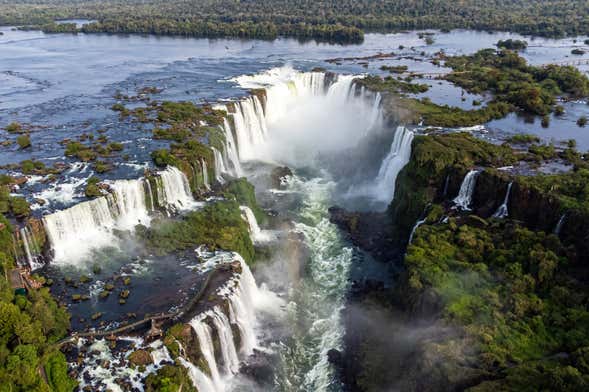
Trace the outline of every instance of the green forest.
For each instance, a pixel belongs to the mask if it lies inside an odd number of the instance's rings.
[[[585,17],[589,12],[589,3],[575,0],[467,0],[458,2],[451,0],[401,0],[393,2],[382,0],[369,1],[333,0],[319,2],[274,0],[266,1],[208,0],[198,2],[178,0],[166,2],[160,0],[136,1],[106,0],[102,1],[48,0],[33,1],[3,0],[0,4],[0,25],[43,25],[47,31],[73,31],[71,26],[57,27],[53,22],[58,19],[87,18],[97,21],[82,30],[89,32],[127,33],[144,33],[212,37],[226,36],[271,39],[279,35],[307,39],[327,40],[332,42],[351,43],[362,41],[364,32],[436,28],[444,31],[459,28],[493,31],[510,31],[538,36],[557,37],[587,34],[589,30],[589,20]]]

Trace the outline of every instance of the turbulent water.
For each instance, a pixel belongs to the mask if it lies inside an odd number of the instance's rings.
[[[349,283],[349,276],[354,250],[341,236],[337,227],[330,222],[327,210],[336,201],[338,180],[322,169],[318,156],[330,156],[353,146],[372,132],[381,132],[383,125],[380,95],[356,89],[351,75],[337,76],[328,81],[324,72],[300,73],[289,68],[277,68],[261,74],[235,78],[243,88],[265,88],[266,98],[263,103],[252,97],[237,102],[235,113],[228,110],[235,123],[241,161],[261,161],[289,165],[296,175],[288,179],[284,190],[269,189],[276,198],[287,197],[297,198],[297,202],[287,209],[294,226],[290,231],[301,238],[307,253],[287,252],[277,263],[302,264],[304,272],[285,282],[275,273],[270,273],[270,281],[288,300],[286,320],[288,338],[271,348],[279,353],[280,360],[276,370],[275,389],[282,391],[337,391],[342,389],[327,356],[329,349],[343,349],[344,326],[340,317]],[[409,159],[413,132],[403,127],[390,130],[391,145],[371,183],[358,185],[365,187],[364,196],[380,200],[392,197],[396,176]],[[242,207],[245,219],[249,222],[253,239],[258,242],[264,238],[264,231],[257,226],[251,210]]]
[[[301,220],[294,226],[297,232],[302,233],[310,251],[308,269],[308,275],[303,277],[292,294],[288,309],[288,315],[293,327],[292,341],[283,345],[280,351],[282,362],[277,382],[279,390],[288,391],[300,390],[309,391],[335,391],[340,389],[339,381],[334,377],[333,370],[327,359],[327,352],[331,349],[342,349],[344,330],[340,316],[348,286],[348,274],[352,259],[352,248],[343,241],[337,228],[330,223],[326,211],[333,199],[334,183],[321,178],[316,178],[306,181],[295,177],[289,184],[288,190],[304,195],[301,207],[297,214]]]
[[[172,209],[176,211],[193,208],[198,205],[191,193],[189,184],[184,174],[174,167],[169,167],[155,176],[155,189],[151,188],[150,181],[144,178],[136,180],[118,180],[109,185],[112,191],[101,197],[77,204],[70,208],[53,213],[44,217],[44,223],[53,253],[53,262],[57,264],[78,264],[88,256],[92,250],[117,244],[117,238],[112,230],[133,230],[137,224],[149,225],[151,219],[149,214],[157,208]]]
[[[508,208],[509,199],[511,192],[513,182],[509,182],[504,199],[502,203],[498,208],[496,212],[493,215],[493,217],[498,218],[504,218],[508,216],[509,215]]]
[[[215,106],[228,112],[233,128],[226,120],[221,128],[226,136],[223,152],[213,148],[214,165],[211,179],[204,159],[198,162],[193,174],[208,191],[215,182],[222,184],[231,176],[252,176],[251,164],[260,161],[289,166],[296,174],[282,182],[286,189],[260,189],[278,197],[282,194],[296,195],[297,202],[279,213],[288,215],[289,224],[284,228],[269,230],[260,227],[252,210],[246,206],[241,207],[243,218],[248,224],[254,244],[273,248],[294,235],[306,250],[293,257],[302,268],[295,278],[285,280],[275,276],[267,282],[283,299],[278,298],[266,289],[258,289],[254,277],[239,255],[226,259],[199,249],[195,252],[205,263],[193,269],[203,273],[218,263],[239,259],[242,272],[219,290],[218,295],[228,301],[227,309],[217,306],[195,316],[189,323],[198,339],[209,373],[205,373],[186,357],[180,359],[200,392],[219,392],[251,389],[236,375],[242,362],[257,348],[277,355],[273,390],[337,391],[342,388],[326,355],[330,349],[342,349],[344,330],[340,315],[348,288],[353,248],[341,238],[339,230],[329,220],[327,209],[336,201],[338,179],[321,167],[321,159],[355,146],[359,141],[384,127],[380,95],[356,88],[353,75],[330,75],[320,72],[300,72],[288,67],[280,67],[259,74],[238,77],[233,80],[243,88],[265,89],[263,96],[254,95]],[[137,225],[149,226],[155,214],[175,215],[204,205],[194,199],[187,176],[173,166],[136,179],[119,179],[105,182],[104,195],[45,215],[43,221],[51,249],[52,265],[85,268],[92,264],[102,266],[101,258],[125,257],[129,243],[121,239],[121,232],[132,234]],[[409,159],[413,132],[403,127],[390,130],[391,146],[370,183],[357,185],[365,188],[364,195],[379,200],[392,197],[396,176]],[[146,374],[122,372],[114,374],[89,362],[84,363],[80,373],[91,377],[91,385],[113,385],[111,376],[126,375],[137,381]],[[27,261],[33,267],[41,266],[37,258],[39,250],[27,226],[20,231]],[[281,327],[268,327],[257,321],[256,313],[265,314]],[[105,282],[96,281],[89,295],[94,299],[104,288]],[[105,358],[114,356],[98,341],[95,348]],[[87,178],[87,166],[79,165],[70,170]],[[221,362],[215,356],[213,336],[218,337]],[[234,326],[239,332],[241,347],[236,346]],[[136,267],[143,269],[153,268],[144,261]],[[152,373],[160,366],[158,361],[147,370]],[[345,113],[334,118],[333,113]],[[289,260],[277,260],[278,265]],[[162,351],[160,357],[169,355]]]
[[[476,184],[476,179],[480,171],[475,170],[471,170],[466,174],[464,179],[459,190],[459,194],[453,199],[453,201],[457,207],[465,211],[469,211],[472,200],[473,195]]]

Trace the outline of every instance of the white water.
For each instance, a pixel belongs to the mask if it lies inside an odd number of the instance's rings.
[[[137,224],[149,225],[152,201],[149,208],[146,202],[146,190],[152,188],[145,185],[148,181],[144,179],[135,180],[118,180],[110,184],[112,192],[103,197],[99,197],[73,206],[67,209],[53,213],[44,217],[45,230],[48,236],[54,254],[53,263],[58,264],[78,264],[94,249],[116,245],[118,241],[112,230],[133,230]],[[156,191],[159,207],[168,209],[181,210],[194,207],[196,203],[191,194],[187,179],[184,174],[174,167],[168,167],[165,171],[159,172],[156,178],[158,186]]]
[[[20,237],[23,243],[24,248],[27,261],[29,267],[33,270],[40,268],[44,265],[43,264],[39,255],[40,248],[36,242],[34,237],[27,226],[20,229]]]
[[[225,181],[223,177],[223,174],[228,173],[224,161],[222,154],[215,147],[211,147],[212,151],[213,151],[214,161],[214,169],[215,177],[216,181],[222,184],[226,182]]]
[[[418,227],[425,223],[427,219],[428,218],[424,218],[422,219],[417,221],[415,225],[414,225],[412,229],[408,240],[408,244],[411,244],[413,240],[414,235]]]
[[[254,213],[248,206],[239,206],[242,212],[242,216],[244,220],[248,223],[249,231],[252,241],[261,243],[270,241],[275,238],[272,232],[267,230],[263,230],[260,228]]]
[[[158,173],[161,180],[162,192],[162,198],[159,199],[160,207],[166,208],[172,207],[180,211],[194,208],[199,205],[201,205],[194,200],[187,177],[178,169],[172,166],[168,166],[164,171]]]
[[[367,197],[379,203],[388,205],[393,198],[395,190],[397,176],[409,161],[411,156],[411,146],[414,136],[414,132],[400,125],[395,131],[389,152],[383,160],[379,169],[377,176],[370,182],[363,185],[353,186],[347,192],[346,196],[351,198],[360,197]]]
[[[373,194],[376,199],[387,203],[391,201],[394,195],[396,179],[399,173],[409,161],[411,154],[411,144],[414,136],[413,132],[404,127],[398,127],[395,133],[389,154],[385,158],[382,163],[375,181]]]
[[[510,182],[508,186],[506,194],[503,202],[499,207],[495,213],[493,215],[494,218],[504,218],[508,216],[509,215],[508,210],[508,204],[513,182]]]
[[[354,75],[338,75],[328,87],[323,73],[301,73],[287,67],[272,69],[261,74],[242,76],[234,79],[242,88],[253,89],[265,89],[266,100],[262,103],[255,95],[235,102],[235,113],[230,113],[235,127],[239,159],[243,161],[258,160],[268,162],[279,162],[293,167],[311,163],[320,153],[337,151],[355,146],[368,130],[381,123],[380,97],[374,93],[352,98]],[[224,125],[228,141],[231,137],[230,129]],[[327,115],[330,113],[345,113],[345,115]]]
[[[201,167],[203,179],[203,184],[207,190],[211,190],[210,185],[208,173],[208,170],[206,162],[204,159],[201,159]]]
[[[476,183],[476,179],[480,171],[474,170],[470,170],[465,176],[462,183],[458,194],[453,201],[458,208],[465,211],[469,211],[471,210],[470,206],[472,202],[472,196],[473,196]]]
[[[566,214],[562,214],[558,221],[556,226],[554,230],[554,234],[559,235],[561,232],[566,216]]]
[[[104,339],[98,339],[92,344],[88,348],[87,352],[93,355],[85,355],[80,370],[78,379],[80,391],[87,386],[92,387],[91,390],[107,390],[115,392],[122,392],[125,390],[116,382],[119,378],[128,380],[131,384],[134,390],[143,391],[144,389],[143,381],[149,374],[154,373],[166,363],[173,363],[172,358],[160,339],[146,346],[141,338],[128,337],[122,337],[118,340],[127,341],[132,341],[137,349],[142,349],[150,351],[153,362],[143,368],[135,367],[131,366],[127,359],[130,352],[126,353],[122,352],[113,352],[109,346],[109,342]],[[79,339],[78,348],[86,343],[86,339]],[[84,374],[90,375],[90,383],[85,380]],[[104,362],[111,365],[103,368]],[[121,362],[123,365],[116,364]]]
[[[232,130],[227,119],[225,117],[222,128],[225,134],[226,138],[226,151],[228,161],[231,165],[233,169],[232,174],[236,177],[242,177],[242,171],[241,164],[239,158],[237,145],[234,139]],[[229,165],[226,166],[229,167]]]
[[[185,364],[191,375],[191,379],[200,392],[222,392],[227,390],[227,380],[238,371],[240,359],[252,354],[254,348],[257,344],[255,332],[256,321],[255,309],[267,301],[264,298],[265,294],[258,289],[253,276],[248,266],[240,256],[234,253],[234,259],[238,260],[241,266],[241,273],[231,279],[215,293],[221,298],[225,298],[228,304],[229,314],[225,314],[222,307],[216,306],[209,310],[196,316],[190,323],[197,336],[201,351],[210,371],[210,376],[192,364]],[[217,363],[213,340],[213,332],[218,336],[222,361],[221,365]],[[237,325],[240,335],[241,347],[236,347],[231,324]]]
[[[237,113],[233,114],[240,159],[276,162],[295,168],[313,166],[317,154],[332,153],[355,147],[366,134],[382,126],[381,96],[369,93],[352,94],[354,75],[338,76],[331,85],[326,86],[325,75],[318,73],[301,74],[284,67],[257,75],[240,77],[235,79],[242,88],[266,88],[263,117],[252,99],[239,101]],[[311,254],[307,266],[308,272],[301,283],[288,291],[289,303],[288,310],[292,339],[280,349],[280,367],[277,378],[278,389],[293,390],[325,391],[337,386],[333,369],[327,358],[327,352],[333,348],[342,349],[344,330],[340,317],[348,285],[347,277],[352,257],[352,251],[339,236],[339,229],[329,222],[327,210],[333,199],[332,194],[335,184],[319,178],[304,181],[299,178],[288,183],[288,193],[300,193],[304,203],[295,219],[296,231],[303,236]],[[375,180],[369,187],[369,193],[388,203],[393,196],[396,177],[410,157],[413,132],[401,127],[395,133],[391,149]],[[254,239],[260,230],[245,213]],[[250,114],[258,110],[257,116]]]

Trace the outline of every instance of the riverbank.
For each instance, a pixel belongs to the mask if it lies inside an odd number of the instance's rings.
[[[583,195],[579,193],[573,204],[568,195],[574,191],[574,178],[584,172],[584,162],[579,162],[574,171],[551,175],[535,172],[519,176],[509,170],[519,162],[529,160],[529,151],[486,143],[464,134],[436,134],[415,137],[410,161],[397,178],[397,191],[387,213],[392,230],[379,232],[378,220],[364,219],[377,225],[355,226],[360,233],[350,232],[350,217],[339,211],[332,216],[359,246],[364,246],[371,232],[388,233],[392,246],[407,250],[399,265],[401,271],[392,289],[366,286],[350,299],[346,309],[347,335],[343,369],[345,377],[352,380],[350,390],[373,391],[386,385],[408,390],[487,390],[493,388],[550,387],[556,385],[574,390],[585,383],[584,369],[580,364],[585,343],[583,297],[585,247],[583,239],[588,231]],[[574,300],[564,302],[556,294],[561,291],[578,293]],[[537,189],[548,177],[553,185],[552,191]],[[477,178],[472,184],[467,173],[474,168]],[[567,232],[565,216],[575,217],[568,221],[571,231]],[[444,154],[436,154],[436,145],[443,146]],[[386,252],[391,245],[386,245],[375,254]],[[392,351],[396,356],[384,359]],[[357,215],[352,220],[363,221]]]

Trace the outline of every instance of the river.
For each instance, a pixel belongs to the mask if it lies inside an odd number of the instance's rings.
[[[31,136],[33,148],[25,153],[14,146],[1,146],[0,165],[34,158],[47,163],[66,161],[59,141],[102,129],[110,140],[124,143],[129,159],[101,177],[111,180],[140,178],[145,168],[153,166],[148,153],[168,143],[152,139],[149,126],[126,120],[111,110],[117,92],[131,95],[143,87],[156,87],[162,90],[150,95],[151,99],[217,103],[245,96],[250,88],[266,88],[267,97],[264,126],[256,125],[256,132],[266,132],[248,146],[240,145],[245,176],[255,184],[262,206],[278,215],[273,224],[261,231],[263,235],[279,238],[270,263],[256,268],[254,274],[259,285],[280,298],[261,312],[256,330],[260,349],[275,353],[280,360],[274,364],[274,389],[285,391],[338,391],[342,388],[326,355],[330,349],[342,349],[344,330],[340,318],[359,251],[344,240],[335,226],[329,222],[327,208],[342,201],[360,209],[384,208],[393,191],[387,188],[405,162],[412,135],[402,128],[387,128],[379,121],[377,97],[358,95],[358,99],[349,99],[353,74],[379,73],[382,65],[408,65],[410,69],[423,72],[443,72],[427,60],[440,49],[449,54],[467,54],[493,45],[498,39],[523,38],[515,34],[462,31],[435,34],[435,43],[427,46],[417,32],[393,34],[367,34],[363,45],[342,46],[283,39],[273,41],[176,38],[116,35],[62,35],[17,31],[4,27],[0,39],[0,126],[16,121],[34,126]],[[129,251],[122,255],[111,250],[101,252],[108,269],[129,275],[138,286],[139,295],[129,303],[147,313],[162,309],[144,303],[147,297],[163,303],[174,296],[155,299],[155,293],[165,292],[167,282],[174,279],[183,298],[189,290],[185,261],[143,258]],[[589,113],[586,102],[566,103],[567,114],[544,129],[514,116],[487,124],[488,130],[499,135],[523,131],[536,133],[546,140],[576,138],[581,149],[589,149],[589,135],[574,124],[579,115]],[[38,215],[53,213],[84,200],[83,185],[93,170],[84,164],[75,166],[53,186],[32,178],[21,190],[30,197],[43,198],[48,203],[35,209]],[[355,146],[366,134],[383,131],[388,137],[386,147],[373,155],[362,180],[346,178],[325,169],[324,162],[345,161],[339,154]],[[585,46],[579,41],[536,39],[522,55],[533,64],[567,61],[572,47]],[[431,90],[424,94],[436,102],[468,107],[474,96],[463,102],[461,90],[449,84],[428,80]],[[295,174],[279,189],[268,184],[268,168],[276,164],[289,166]],[[70,308],[87,317],[94,312],[110,310],[93,301]],[[91,266],[66,262],[53,273],[79,275]],[[316,73],[307,72],[318,66],[341,75],[329,84]],[[366,63],[360,58],[380,53],[396,52],[394,56]],[[236,390],[251,390],[239,377],[229,384]],[[380,277],[387,281],[387,270]],[[297,241],[284,240],[293,235]],[[574,59],[588,59],[588,54]],[[389,152],[390,144],[398,146]],[[363,162],[351,162],[362,167]]]

